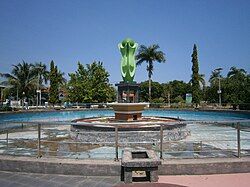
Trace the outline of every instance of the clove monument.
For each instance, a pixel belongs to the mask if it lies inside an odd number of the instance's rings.
[[[134,121],[141,120],[142,118],[142,112],[147,105],[149,105],[149,103],[140,103],[139,100],[139,90],[140,84],[134,81],[135,73],[136,70],[135,55],[138,45],[136,42],[129,38],[125,38],[121,43],[117,44],[121,54],[121,66],[120,68],[123,81],[115,85],[118,87],[118,92],[117,101],[118,102],[109,104],[113,109],[115,113],[115,119],[119,121]]]

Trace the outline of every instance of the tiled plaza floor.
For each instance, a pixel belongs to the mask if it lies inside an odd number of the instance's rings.
[[[10,172],[0,171],[0,186],[3,187],[57,187],[71,187],[75,186],[84,187],[108,187],[120,184],[122,184],[120,181],[120,177],[116,177],[114,176],[110,177],[102,176],[83,176],[67,175],[63,175],[41,174],[28,173],[14,172]]]
[[[40,174],[30,173],[12,172],[0,171],[0,186],[3,187],[67,187],[109,187],[113,186],[120,187],[180,187],[249,187],[250,181],[250,173],[234,174],[200,175],[192,175],[170,176],[159,176],[159,180],[158,183],[148,183],[150,182],[139,183],[125,184],[120,181],[120,177],[116,176],[84,176],[66,175]]]

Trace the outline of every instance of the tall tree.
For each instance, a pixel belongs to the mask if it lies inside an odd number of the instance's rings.
[[[239,69],[235,67],[231,67],[229,73],[228,71],[227,77],[225,83],[225,87],[226,95],[224,96],[227,102],[232,103],[236,105],[245,103],[249,101],[246,96],[249,96],[249,91],[246,90],[249,90],[249,77],[244,69]]]
[[[78,63],[78,68],[76,72],[74,73],[69,73],[70,79],[68,83],[68,99],[72,102],[88,103],[93,102],[106,102],[113,101],[115,97],[115,91],[113,87],[109,84],[109,74],[105,69],[103,66],[102,62],[93,62],[92,64],[88,64],[85,66],[79,62]]]
[[[192,85],[192,93],[193,103],[196,104],[197,107],[200,102],[201,98],[201,91],[199,82],[200,76],[199,72],[199,68],[198,55],[196,43],[195,45],[194,43],[193,52],[191,56],[192,58],[192,77],[191,81]]]
[[[39,89],[42,87],[43,81],[46,85],[49,78],[49,71],[47,70],[47,66],[41,62],[38,63],[35,63],[34,68],[34,70],[37,75],[37,88]]]
[[[221,73],[221,71],[216,70],[212,71],[212,75],[211,73],[209,80],[210,84],[217,84],[217,83],[220,77],[221,78],[222,78]]]
[[[41,62],[37,63],[35,63],[34,68],[35,72],[37,75],[37,90],[40,90],[41,91],[42,85],[44,81],[46,85],[47,83],[47,81],[49,77],[49,71],[47,71],[47,69],[46,65]],[[41,94],[40,92],[40,97],[39,94],[37,91],[37,106],[40,105],[41,105]],[[40,102],[39,104],[39,99],[40,98]]]
[[[58,71],[57,66],[55,66],[53,59],[50,64],[50,72],[49,76],[50,82],[49,97],[49,101],[53,106],[57,103],[59,103],[59,85],[58,78],[57,74],[58,76]]]
[[[147,64],[148,77],[149,87],[149,91],[148,89],[149,95],[149,101],[151,101],[151,79],[153,74],[154,66],[154,62],[156,62],[161,63],[166,61],[165,56],[165,54],[161,51],[157,50],[161,47],[158,46],[160,45],[154,44],[147,47],[143,45],[142,44],[139,48],[138,53],[136,56],[137,63],[136,64],[137,66],[143,64],[141,63],[146,62]]]

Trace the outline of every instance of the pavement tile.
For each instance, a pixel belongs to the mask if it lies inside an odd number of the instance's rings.
[[[61,184],[63,184],[72,179],[72,176],[68,176],[64,175],[65,176],[63,176],[59,175],[55,176],[50,180]]]
[[[7,179],[10,181],[13,181],[18,182],[30,179],[32,179],[32,177],[30,177],[27,175],[28,176],[24,175],[15,174]]]
[[[23,177],[23,179],[19,180],[18,183],[28,186],[40,186],[38,185],[44,182],[46,182],[46,181],[38,179],[38,178],[27,177]]]
[[[58,186],[63,184],[61,183],[59,183],[55,181],[51,181],[46,179],[41,178],[41,177],[39,178],[37,174],[36,177],[32,177],[32,174],[28,174],[26,175],[22,173],[23,174],[17,175],[18,177],[18,181],[17,181],[18,183],[23,185],[27,187],[28,186],[32,187],[37,186],[35,187],[46,186]],[[42,173],[41,176],[43,175]]]
[[[47,180],[47,181],[52,180],[55,176],[56,178],[56,175],[48,174],[42,174],[40,177],[40,179]]]
[[[0,185],[3,187],[28,187],[24,185],[17,182],[11,181],[0,180]]]
[[[4,187],[9,185],[13,182],[9,181],[7,181],[1,178],[0,181],[1,186],[5,186]]]
[[[49,183],[47,184],[45,184],[38,187],[73,187],[75,186],[62,184]]]
[[[91,179],[86,179],[86,180],[82,182],[77,186],[80,187],[95,187],[98,183],[99,185],[98,181]]]
[[[94,187],[112,187],[114,185],[107,183],[101,183],[99,184],[98,184]]]
[[[105,179],[101,182],[108,184],[112,185],[110,186],[118,184],[122,181],[120,181],[120,177],[112,176],[113,177],[109,177],[103,178]]]
[[[31,173],[28,175],[34,178],[42,178],[43,175],[47,175],[45,174],[39,174],[35,173]]]
[[[6,178],[12,177],[14,175],[12,173],[8,172],[2,172],[1,170],[0,175],[0,177],[1,179]]]
[[[87,179],[87,177],[85,176],[79,176],[75,177],[72,177],[71,179],[64,183],[64,184],[69,185],[67,184],[74,186],[75,185],[76,186],[83,182],[85,182],[83,181]]]
[[[5,187],[26,187],[28,186],[17,183],[13,182],[15,183],[12,183],[9,185]]]
[[[0,171],[0,187],[63,187],[103,187],[116,186],[123,187],[127,186],[146,187],[182,187],[186,186],[193,187],[208,187],[212,186],[229,187],[234,187],[238,186],[245,187],[249,187],[250,177],[250,173],[228,174],[207,175],[181,176],[159,176],[159,183],[149,183],[151,182],[143,183],[139,183],[125,184],[120,181],[120,177],[116,176],[84,176],[64,175],[38,174],[26,173],[10,172]]]

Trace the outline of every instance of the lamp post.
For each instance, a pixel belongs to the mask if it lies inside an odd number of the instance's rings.
[[[36,90],[37,94],[37,103],[36,107],[37,109],[39,105],[40,107],[41,103],[41,90]]]
[[[25,97],[25,92],[22,93],[23,97],[22,107],[22,111],[24,108],[24,104],[25,100],[24,95]]]
[[[19,109],[19,99],[18,90],[18,86],[17,89],[17,96],[16,94],[17,100],[17,106]]]
[[[41,91],[40,89],[39,96],[40,94],[39,101],[39,106],[41,106]]]
[[[221,78],[220,73],[223,69],[222,68],[218,68],[213,71],[218,72],[218,82],[219,86],[218,84],[219,87],[217,92],[219,96],[219,105],[221,108],[221,92],[222,94],[221,87],[221,81],[220,83]]]

